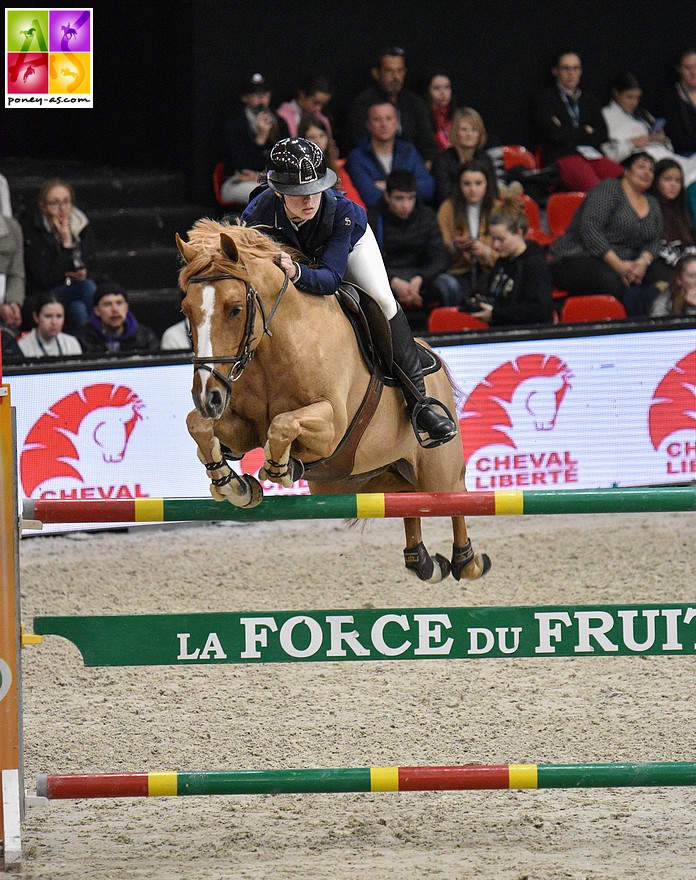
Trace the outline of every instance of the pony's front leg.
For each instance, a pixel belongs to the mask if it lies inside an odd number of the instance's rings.
[[[259,472],[260,479],[267,479],[288,488],[304,474],[302,462],[290,456],[292,443],[297,441],[312,459],[322,458],[332,454],[335,444],[336,430],[334,422],[334,410],[329,401],[324,400],[299,409],[279,414],[272,420],[267,433],[267,441],[264,447],[265,459],[263,467]]]
[[[249,426],[236,416],[226,413],[217,421],[204,418],[194,409],[187,417],[186,423],[190,434],[198,446],[198,458],[204,464],[207,474],[211,481],[210,488],[211,496],[217,501],[227,500],[235,506],[249,508],[257,506],[263,498],[263,490],[259,482],[251,475],[238,475],[229,467],[222,453],[218,432],[235,454],[241,454],[257,445],[251,436]]]

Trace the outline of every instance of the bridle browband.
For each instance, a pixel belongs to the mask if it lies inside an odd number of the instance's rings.
[[[194,283],[206,283],[224,280],[239,280],[244,282],[246,287],[246,315],[244,333],[235,356],[205,357],[192,356],[191,361],[194,366],[209,372],[223,384],[231,396],[232,390],[231,383],[237,381],[250,361],[254,356],[256,349],[251,347],[255,340],[253,335],[257,306],[261,314],[263,325],[263,332],[271,338],[270,323],[288,286],[289,280],[287,274],[268,316],[266,317],[264,306],[258,293],[244,274],[220,273],[217,274],[197,274],[188,279],[187,285]],[[213,364],[232,364],[226,377]]]

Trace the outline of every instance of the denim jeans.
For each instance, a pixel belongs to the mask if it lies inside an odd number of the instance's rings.
[[[88,278],[83,281],[76,281],[53,288],[51,292],[59,297],[65,308],[65,331],[72,334],[87,321],[92,312],[93,302],[93,296],[96,289],[96,284],[92,279]]]

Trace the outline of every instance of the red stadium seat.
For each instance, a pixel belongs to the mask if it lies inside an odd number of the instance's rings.
[[[547,221],[550,231],[554,238],[554,240],[564,234],[575,212],[584,199],[586,194],[579,192],[561,192],[551,194],[546,205]]]
[[[437,307],[430,313],[428,321],[428,332],[434,332],[457,331],[468,329],[488,329],[489,325],[485,322],[467,313],[459,311],[458,307]]]
[[[555,239],[543,230],[539,205],[529,196],[525,194],[521,196],[524,203],[525,212],[529,224],[529,228],[525,237],[537,243],[542,246],[547,246]]]
[[[628,317],[625,308],[615,297],[607,295],[587,295],[567,298],[561,309],[561,319],[562,323],[595,322],[621,319]]]
[[[221,188],[226,178],[224,162],[218,162],[215,166],[212,177],[214,192],[217,202],[222,206],[227,207],[238,203],[223,200],[221,193]]]
[[[537,165],[535,157],[528,149],[520,145],[504,145],[502,148],[502,153],[505,170],[509,170],[516,166],[523,166],[528,169],[533,170],[537,170]]]

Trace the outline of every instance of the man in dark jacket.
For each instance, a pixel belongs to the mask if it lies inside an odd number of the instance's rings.
[[[392,291],[404,310],[411,313],[409,317],[411,325],[423,320],[423,307],[438,300],[438,280],[440,275],[446,272],[449,260],[434,211],[420,202],[417,196],[417,182],[413,173],[403,170],[390,172],[387,178],[385,193],[368,213],[368,220],[382,252]]]
[[[84,353],[89,354],[117,353],[121,354],[152,353],[159,351],[159,340],[150,328],[138,323],[135,317],[129,310],[127,292],[123,287],[113,282],[103,282],[95,291],[93,305],[93,313],[76,334]]]

